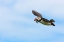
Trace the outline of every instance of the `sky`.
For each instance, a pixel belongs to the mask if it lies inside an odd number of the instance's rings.
[[[64,0],[0,0],[0,42],[64,42]],[[50,19],[54,19],[55,21],[55,25],[57,26],[48,26],[38,23],[37,24],[34,20],[35,17],[37,17],[32,14],[32,10],[35,10],[42,14],[43,17],[46,18],[50,20]]]

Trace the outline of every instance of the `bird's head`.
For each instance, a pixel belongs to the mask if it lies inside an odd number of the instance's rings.
[[[35,21],[39,20],[38,21],[42,19],[39,17],[35,18],[34,21]]]
[[[34,18],[34,21],[37,21],[37,18]]]

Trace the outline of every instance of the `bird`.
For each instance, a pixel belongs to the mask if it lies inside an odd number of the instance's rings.
[[[55,26],[54,22],[56,22],[52,19],[48,20],[49,19],[44,18],[40,13],[34,10],[32,10],[33,15],[37,16],[38,17],[34,18],[34,22],[35,20],[37,24],[38,22],[44,25],[51,26]]]

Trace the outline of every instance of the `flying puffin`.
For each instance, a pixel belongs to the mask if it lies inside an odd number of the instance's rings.
[[[51,26],[55,26],[56,25],[52,22],[56,22],[52,19],[48,20],[49,19],[43,18],[41,14],[34,10],[32,10],[32,13],[36,16],[38,16],[33,20],[36,21],[37,24],[38,22],[45,25]]]

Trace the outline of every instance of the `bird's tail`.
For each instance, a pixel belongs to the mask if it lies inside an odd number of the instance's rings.
[[[54,22],[53,24],[52,22],[51,25],[55,26]]]

